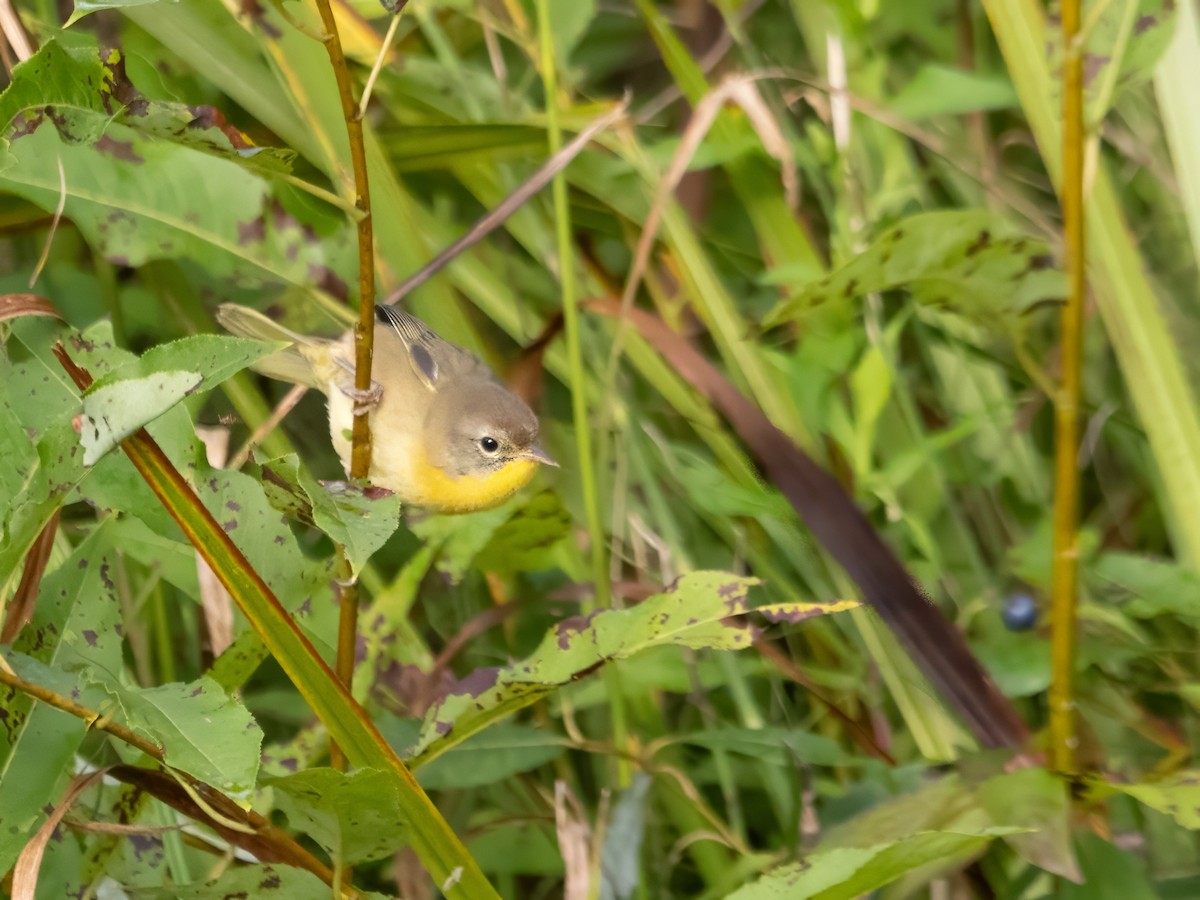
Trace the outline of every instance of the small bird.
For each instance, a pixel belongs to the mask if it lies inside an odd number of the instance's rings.
[[[416,318],[394,307],[376,305],[376,317],[382,327],[375,332],[372,390],[364,395],[354,389],[354,331],[334,340],[298,335],[251,308],[225,303],[217,309],[217,319],[231,334],[288,343],[292,345],[259,360],[253,368],[270,377],[319,389],[327,395],[331,440],[346,470],[350,470],[352,421],[357,407],[369,409],[372,440],[371,483],[395,492],[403,503],[442,513],[461,513],[494,508],[531,480],[538,464],[558,466],[537,444],[538,420],[526,403],[498,382],[486,364],[467,351],[443,339]]]

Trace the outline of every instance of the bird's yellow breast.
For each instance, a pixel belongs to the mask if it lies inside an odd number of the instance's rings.
[[[484,510],[498,505],[531,480],[536,468],[536,462],[522,459],[509,461],[500,468],[477,475],[466,475],[454,478],[427,461],[423,453],[419,452],[413,462],[410,481],[410,496],[401,498],[420,506],[445,512],[468,512]]]

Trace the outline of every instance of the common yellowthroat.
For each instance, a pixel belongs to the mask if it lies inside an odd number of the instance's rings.
[[[367,404],[372,440],[371,482],[396,493],[402,502],[438,512],[471,512],[496,506],[530,481],[538,464],[557,465],[537,444],[538,420],[526,403],[497,382],[489,368],[471,353],[445,340],[413,316],[390,306],[375,307],[380,327],[375,332],[372,397],[361,397],[354,389],[354,331],[332,340],[299,335],[250,308],[226,303],[217,309],[217,318],[230,333],[259,339],[289,342],[291,346],[261,359],[254,368],[270,377],[319,389],[327,395],[332,444],[348,471],[351,457],[350,433],[356,405]]]

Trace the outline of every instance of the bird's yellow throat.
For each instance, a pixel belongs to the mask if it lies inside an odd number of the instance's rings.
[[[410,501],[418,505],[447,512],[468,512],[484,510],[498,505],[531,480],[538,464],[530,460],[520,459],[512,460],[498,469],[482,475],[465,475],[459,478],[452,478],[439,468],[430,463],[421,451],[418,459],[414,461],[412,482],[415,489]]]

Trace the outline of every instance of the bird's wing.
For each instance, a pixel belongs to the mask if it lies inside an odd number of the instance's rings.
[[[252,365],[253,369],[269,377],[326,391],[330,365],[330,341],[299,334],[281,325],[256,310],[227,302],[217,308],[216,317],[220,324],[232,334],[261,340],[288,343],[292,345],[259,359]]]
[[[421,321],[401,310],[391,306],[376,305],[376,314],[379,321],[391,327],[405,345],[413,372],[428,389],[437,390],[440,378],[449,375],[474,374],[491,379],[491,374],[486,365],[471,353],[443,339]]]

